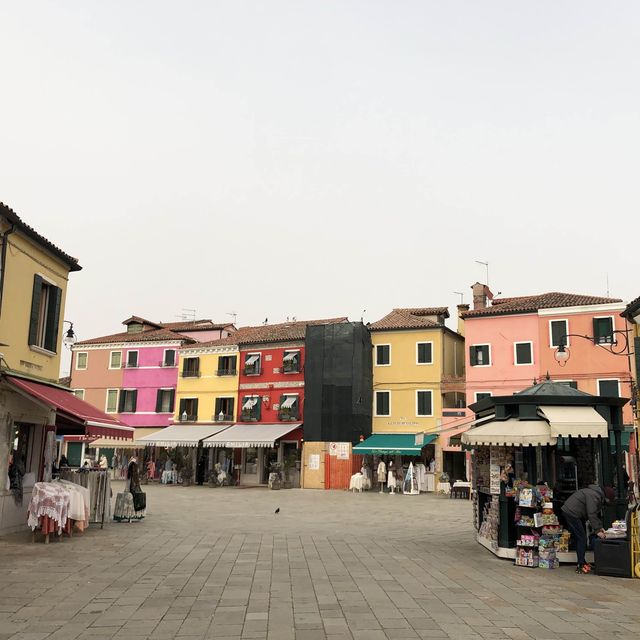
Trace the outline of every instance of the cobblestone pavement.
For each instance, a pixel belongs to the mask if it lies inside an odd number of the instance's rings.
[[[31,544],[29,532],[0,539],[0,640],[83,639],[180,639],[357,640],[434,638],[557,639],[637,639],[640,632],[640,581],[576,575],[571,566],[552,571],[514,567],[509,561],[499,560],[474,542],[470,503],[431,495],[409,496],[290,490],[185,488],[147,485],[148,517],[140,523],[115,523],[49,544]]]

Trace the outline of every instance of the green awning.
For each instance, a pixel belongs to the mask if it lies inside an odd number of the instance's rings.
[[[625,426],[621,433],[621,443],[623,451],[629,451],[630,442],[630,438],[634,430],[633,427],[629,427]],[[611,429],[609,432],[611,446],[615,448],[615,437],[614,433]]]
[[[412,433],[408,434],[402,433],[396,434],[375,434],[353,447],[353,453],[360,454],[396,455],[419,456],[423,447],[432,442],[437,438],[437,434],[425,434],[421,444],[418,439],[423,435]]]

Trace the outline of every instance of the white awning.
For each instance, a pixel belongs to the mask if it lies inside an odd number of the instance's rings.
[[[139,440],[139,442],[149,445],[168,447],[184,446],[185,447],[197,447],[199,441],[225,430],[230,425],[206,424],[184,424],[173,424]]]
[[[224,431],[208,438],[203,441],[203,446],[210,447],[242,448],[255,447],[272,447],[277,440],[288,434],[292,431],[300,427],[302,423],[272,424],[252,424],[238,423],[233,425]]]
[[[283,401],[281,405],[280,404],[281,409],[291,408],[295,403],[297,400],[297,396],[286,396],[285,400]]]
[[[504,421],[492,421],[470,429],[461,435],[463,444],[474,446],[481,445],[517,446],[556,445],[557,439],[551,433],[550,425],[544,420],[524,421],[512,418]]]
[[[585,406],[540,406],[539,410],[542,416],[549,421],[552,436],[557,437],[608,437],[608,427],[607,422],[593,407]]]
[[[296,352],[289,352],[283,357],[283,361],[292,361],[298,356],[299,352],[295,351]]]
[[[245,366],[249,366],[255,364],[258,360],[260,356],[257,354],[253,354],[255,355],[250,355],[245,361]]]
[[[242,407],[243,410],[249,410],[253,408],[257,403],[259,398],[255,398],[251,397],[247,398]]]
[[[133,449],[141,449],[147,446],[154,446],[140,440],[142,438],[156,433],[160,430],[156,427],[144,427],[142,428],[135,428],[134,439],[126,441],[114,441],[113,439],[105,438],[100,438],[89,443],[86,446],[90,448],[111,448],[118,449],[122,448]]]

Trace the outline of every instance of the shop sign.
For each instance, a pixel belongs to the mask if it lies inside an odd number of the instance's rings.
[[[311,470],[319,470],[320,468],[320,455],[318,454],[310,454],[308,460],[308,469]]]
[[[338,458],[339,459],[349,459],[350,455],[350,450],[348,442],[329,442],[329,454]]]

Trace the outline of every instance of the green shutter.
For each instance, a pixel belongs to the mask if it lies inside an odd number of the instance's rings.
[[[58,333],[59,329],[62,290],[57,287],[51,286],[49,293],[49,302],[46,323],[44,348],[52,352],[57,352]]]
[[[172,414],[174,410],[175,400],[175,389],[170,389],[170,395],[169,410]]]
[[[257,421],[261,421],[261,404],[262,400],[260,396],[259,398],[258,396],[256,405],[253,408],[253,412],[252,410],[253,417],[255,417]]]
[[[230,398],[228,402],[228,408],[230,419],[233,420],[235,419],[235,415],[234,410],[235,399],[234,398]]]
[[[198,398],[194,399],[192,404],[193,410],[192,408],[193,413],[192,414],[196,421],[198,420]]]
[[[182,416],[185,411],[186,401],[186,399],[182,398],[181,398],[179,402],[178,419],[181,420]]]
[[[640,337],[634,337],[634,350],[635,360],[636,378],[636,382],[640,381]]]
[[[472,346],[469,349],[470,361],[470,365],[473,366],[477,365],[477,358],[476,347]]]
[[[136,413],[137,403],[137,395],[138,391],[137,390],[133,390],[132,392],[131,390],[132,398],[132,407],[131,411]]]
[[[39,275],[35,275],[34,279],[32,299],[32,304],[30,318],[28,341],[29,345],[37,345],[38,326],[43,280]]]
[[[216,397],[215,400],[215,410],[214,408],[215,419],[217,419],[217,417],[221,411],[222,398]]]
[[[155,408],[156,413],[160,413],[162,408],[162,397],[163,393],[161,389],[157,389],[156,406],[156,410]]]
[[[122,413],[124,410],[125,401],[127,392],[125,390],[121,390],[119,396],[118,409],[118,413]]]
[[[229,368],[232,372],[237,370],[237,356],[233,355],[234,356],[229,356]]]
[[[199,369],[200,359],[201,358],[197,357],[195,359],[194,357],[195,363],[195,372],[196,374],[199,373]]]

